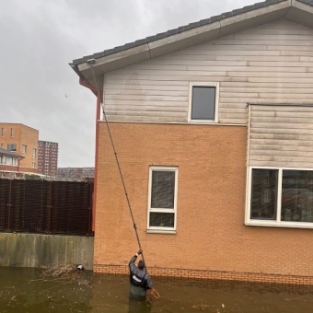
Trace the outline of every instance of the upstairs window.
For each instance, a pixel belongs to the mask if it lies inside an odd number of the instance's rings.
[[[219,87],[218,83],[194,82],[190,83],[189,108],[189,121],[196,122],[218,122],[218,101]]]
[[[175,233],[176,227],[177,201],[178,168],[174,167],[150,167],[149,180],[149,193],[148,216],[148,232],[170,232]]]
[[[246,224],[254,226],[294,227],[303,228],[313,228],[313,171],[305,169],[271,168],[249,168],[249,178],[250,182],[246,215]]]
[[[1,137],[4,137],[5,131],[5,130],[2,126],[1,131]]]
[[[33,148],[32,154],[32,158],[36,158],[37,154],[37,149],[35,148]]]
[[[7,150],[12,152],[16,152],[16,144],[8,144],[7,146]]]
[[[27,145],[22,145],[22,153],[26,153],[27,151]]]
[[[11,128],[10,131],[10,137],[14,137],[14,128]]]

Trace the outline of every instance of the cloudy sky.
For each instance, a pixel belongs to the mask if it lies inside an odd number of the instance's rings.
[[[88,0],[55,0],[51,1],[39,0],[0,0],[1,7],[0,16],[0,53],[1,65],[0,88],[0,122],[22,123],[39,130],[39,140],[59,142],[59,167],[81,167],[94,165],[95,115],[96,98],[89,90],[79,85],[77,75],[68,65],[72,60],[149,36],[245,6],[261,1],[253,0]]]

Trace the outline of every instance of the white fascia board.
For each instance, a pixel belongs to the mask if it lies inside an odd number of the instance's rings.
[[[95,63],[92,65],[95,73],[101,72],[103,73],[118,69],[136,63],[145,61],[150,59],[150,54],[148,44],[144,44],[139,46],[132,48],[103,57],[95,59]],[[78,64],[78,68],[80,72],[86,71],[90,70],[91,66],[87,63]]]
[[[264,7],[254,10],[238,15],[224,19],[220,21],[221,25],[221,29],[220,32],[219,37],[221,37],[250,28],[254,27],[284,18],[291,6],[291,0],[287,1],[281,2],[274,5]]]

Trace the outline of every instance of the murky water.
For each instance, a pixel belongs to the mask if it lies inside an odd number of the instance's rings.
[[[180,280],[153,278],[153,284],[162,297],[158,299],[152,298],[149,294],[147,303],[133,302],[129,303],[128,293],[129,289],[128,276],[111,276],[83,271],[78,271],[69,278],[60,279],[42,278],[42,271],[38,269],[12,268],[0,268],[0,313],[49,313],[88,312],[93,313],[108,312],[112,313],[141,312],[161,312],[165,313],[190,312],[241,313],[264,312],[279,313],[284,312],[289,313],[304,313],[313,311],[313,293],[311,288],[271,285],[261,285],[242,283]]]

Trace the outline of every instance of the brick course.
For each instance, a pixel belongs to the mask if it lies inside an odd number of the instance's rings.
[[[221,271],[210,271],[186,269],[164,268],[153,267],[148,269],[150,275],[154,277],[167,277],[178,278],[199,279],[203,280],[226,281],[243,281],[257,283],[274,283],[282,285],[284,284],[293,285],[302,285],[313,286],[313,276],[302,276],[280,275],[271,274],[249,273],[244,273]],[[94,264],[94,271],[100,273],[119,275],[126,275],[129,273],[128,266],[122,265]]]

